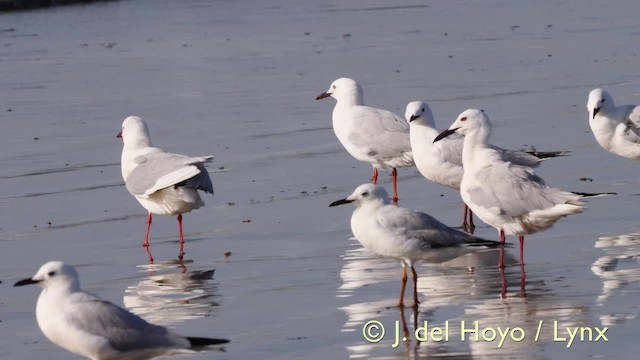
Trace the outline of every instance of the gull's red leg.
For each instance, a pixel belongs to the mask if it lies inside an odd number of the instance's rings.
[[[149,245],[148,239],[150,230],[150,228],[152,221],[152,214],[150,211],[148,214],[147,221],[147,225],[144,243],[143,242],[143,246],[148,247]]]
[[[393,199],[392,197],[393,202],[397,204],[398,197],[397,188],[397,172],[396,168],[393,168],[392,171],[393,186],[394,192]]]
[[[524,243],[524,236],[519,236],[520,248],[520,265],[524,265],[523,251]]]
[[[417,280],[418,276],[412,264],[411,268],[413,279],[413,291],[414,303],[413,307],[417,309],[419,305],[417,287]]]
[[[499,250],[501,250],[500,254],[498,267],[501,269],[505,268],[504,267],[503,254],[504,256],[504,249],[503,247]],[[505,243],[505,235],[503,230],[501,228],[500,233],[500,243],[503,244]]]
[[[374,184],[374,186],[377,182],[378,172],[377,168],[374,167],[373,169],[372,180],[372,184]]]
[[[402,284],[400,296],[398,307],[403,308],[404,306],[404,300],[403,302],[405,289],[406,288],[407,276],[406,266],[403,262],[402,283]]]
[[[184,253],[184,245],[183,232],[182,219],[182,215],[180,214],[178,214],[177,218],[179,226],[179,233],[180,241],[179,239],[180,248],[179,255],[179,259],[182,260]]]

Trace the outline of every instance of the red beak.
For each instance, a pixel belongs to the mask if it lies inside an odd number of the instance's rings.
[[[122,138],[122,131],[120,131],[117,135],[116,137],[118,138]]]

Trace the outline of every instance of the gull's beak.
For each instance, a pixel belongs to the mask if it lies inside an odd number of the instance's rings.
[[[349,200],[345,198],[345,199],[338,200],[331,203],[329,206],[330,207],[346,204],[353,202],[355,200]]]
[[[412,115],[409,120],[409,122],[412,122],[413,121],[419,117],[418,115]]]
[[[118,138],[122,138],[122,131],[120,131],[117,135],[116,137]]]
[[[450,129],[446,130],[441,133],[434,139],[433,143],[434,143],[446,137],[447,137],[456,132],[459,128],[453,128],[455,129]]]
[[[316,97],[316,100],[319,100],[324,98],[332,96],[331,95],[331,93],[325,92],[321,94]]]
[[[36,284],[40,282],[40,280],[33,280],[32,278],[28,278],[19,281],[14,284],[14,287],[22,286],[27,285]]]
[[[596,107],[598,108],[594,108],[593,112],[592,119],[594,119],[597,113],[600,111],[601,107]]]

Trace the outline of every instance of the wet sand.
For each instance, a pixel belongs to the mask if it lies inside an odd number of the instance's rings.
[[[0,107],[1,167],[0,227],[2,298],[0,305],[0,357],[7,359],[68,359],[71,355],[48,342],[36,325],[34,312],[38,288],[10,288],[14,281],[31,275],[47,260],[63,260],[78,266],[84,288],[120,305],[124,302],[153,322],[162,322],[184,334],[232,339],[225,352],[207,352],[184,359],[286,359],[447,357],[462,358],[630,358],[637,347],[640,239],[637,212],[640,164],[603,151],[590,133],[586,109],[587,92],[598,85],[608,89],[618,104],[639,102],[637,2],[570,1],[560,4],[486,2],[430,3],[370,1],[300,4],[294,1],[234,2],[133,0],[0,14],[0,50],[2,102]],[[571,156],[547,161],[536,171],[551,184],[565,189],[588,192],[613,191],[619,195],[589,200],[586,212],[559,221],[552,229],[526,238],[526,297],[521,292],[519,266],[508,266],[503,275],[508,285],[506,300],[500,297],[501,276],[492,256],[471,256],[438,266],[418,266],[420,305],[417,324],[450,325],[449,342],[411,342],[392,349],[395,322],[404,318],[395,306],[400,284],[400,265],[395,261],[378,259],[350,238],[349,219],[352,207],[327,207],[370,178],[370,166],[350,158],[331,130],[332,99],[314,100],[336,77],[350,76],[362,83],[366,104],[403,113],[407,101],[428,100],[440,128],[448,127],[465,108],[483,108],[495,123],[492,142],[504,147],[571,151]],[[125,116],[140,115],[148,122],[154,144],[168,151],[194,155],[217,155],[210,167],[217,194],[203,198],[208,205],[184,216],[186,261],[179,267],[176,218],[155,216],[151,232],[151,249],[157,265],[150,268],[142,245],[146,212],[124,189],[119,165],[122,143],[115,137]],[[400,205],[425,211],[453,227],[461,222],[461,201],[457,192],[425,181],[415,169],[401,169],[399,185]],[[521,327],[527,336],[520,342],[460,341],[460,320],[494,328]],[[561,327],[608,327],[607,342],[553,342],[553,320]],[[387,327],[387,336],[377,344],[364,341],[362,327],[373,319]],[[496,230],[480,224],[475,233],[496,240]],[[186,272],[215,270],[213,276],[180,277]],[[415,314],[408,308],[403,315],[410,329]],[[541,319],[543,324],[538,342],[533,339]],[[382,175],[382,183],[390,189],[390,176]],[[507,252],[517,258],[517,247]]]

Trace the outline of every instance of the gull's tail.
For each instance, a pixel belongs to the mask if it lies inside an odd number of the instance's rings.
[[[190,342],[190,346],[195,348],[199,347],[203,347],[211,345],[215,345],[227,343],[230,341],[226,339],[199,338],[201,337],[187,337],[187,340]]]

